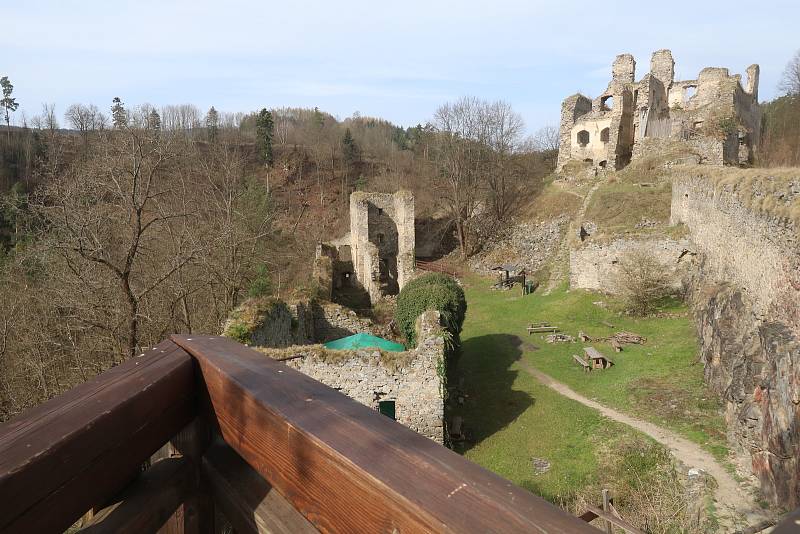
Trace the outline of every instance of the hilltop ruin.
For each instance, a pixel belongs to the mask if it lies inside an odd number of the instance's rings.
[[[635,82],[636,61],[631,54],[622,54],[616,57],[612,67],[612,79],[605,91],[593,100],[578,93],[565,99],[562,105],[559,154],[557,167],[560,172],[569,161],[585,162],[597,169],[621,169],[633,160],[651,152],[662,150],[672,141],[683,141],[697,163],[716,165],[750,163],[760,140],[761,112],[758,101],[759,65],[748,66],[746,85],[742,85],[741,75],[731,75],[727,68],[705,67],[696,79],[675,81],[672,51],[664,49],[653,53],[649,71],[639,82]]]

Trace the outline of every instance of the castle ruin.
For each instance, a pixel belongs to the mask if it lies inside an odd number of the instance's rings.
[[[415,257],[414,198],[409,191],[399,191],[394,194],[358,192],[352,193],[350,199],[350,234],[338,240],[318,245],[314,267],[314,277],[325,298],[332,300],[334,293],[354,288],[363,289],[373,303],[388,295],[396,295],[413,274]]]
[[[759,65],[748,66],[746,85],[742,86],[740,74],[731,75],[726,68],[709,67],[702,70],[696,80],[675,81],[672,51],[659,50],[652,55],[650,70],[639,82],[635,82],[635,59],[630,53],[617,56],[612,67],[612,79],[605,91],[593,100],[578,93],[565,99],[562,105],[558,162],[559,172],[570,161],[586,162],[596,169],[620,169],[644,154],[661,151],[673,141],[683,142],[699,163],[715,165],[750,163],[759,143],[761,115],[758,99]]]

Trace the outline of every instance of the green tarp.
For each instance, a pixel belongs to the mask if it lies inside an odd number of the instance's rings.
[[[337,350],[350,350],[366,348],[375,348],[386,351],[401,352],[406,350],[402,344],[397,343],[375,336],[365,333],[360,333],[350,336],[334,340],[324,344],[325,348]]]

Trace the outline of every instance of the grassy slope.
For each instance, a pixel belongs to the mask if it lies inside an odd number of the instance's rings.
[[[463,354],[457,366],[469,398],[460,410],[476,445],[464,453],[471,459],[556,502],[575,489],[602,476],[598,471],[598,451],[618,440],[643,439],[626,427],[605,421],[598,414],[543,387],[526,373],[518,371],[514,362],[520,357],[576,390],[603,403],[675,430],[721,457],[725,455],[724,428],[719,402],[704,393],[701,365],[695,364],[696,338],[688,318],[636,319],[619,316],[592,303],[606,298],[588,292],[576,291],[521,297],[517,291],[499,292],[489,290],[489,281],[478,277],[469,277],[466,284],[469,309],[463,335]],[[574,364],[570,354],[581,352],[581,344],[547,344],[538,336],[527,336],[524,329],[528,322],[546,320],[560,326],[564,332],[576,335],[579,330],[595,336],[604,336],[619,330],[634,331],[649,338],[645,346],[629,346],[622,354],[614,354],[608,345],[597,344],[597,348],[611,356],[616,364],[611,370],[585,374]],[[553,463],[553,469],[544,475],[532,476],[530,457],[544,457]],[[615,325],[614,330],[602,324],[602,320]]]

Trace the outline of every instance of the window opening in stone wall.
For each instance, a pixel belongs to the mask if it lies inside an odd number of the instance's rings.
[[[613,96],[606,96],[601,99],[601,110],[605,111],[609,111],[613,109],[614,104],[614,100]]]
[[[604,128],[601,132],[600,137],[602,142],[604,143],[608,143],[610,138],[610,129],[608,128]]]
[[[384,238],[384,234],[382,233],[377,233],[376,236],[377,244],[383,244]]]
[[[684,89],[684,99],[683,97],[684,102],[688,102],[696,93],[697,89],[697,86],[686,86]]]
[[[607,166],[607,162],[608,161],[604,160],[599,163],[599,167],[605,169]]]
[[[590,135],[588,131],[584,130],[583,130],[579,132],[578,132],[577,136],[578,144],[582,147],[586,147],[589,143],[590,139]]]
[[[392,420],[396,420],[395,400],[385,400],[383,401],[379,401],[379,412],[383,415],[388,417],[392,419]]]
[[[379,216],[382,215],[383,215],[383,209],[381,208],[377,208],[377,212]]]

